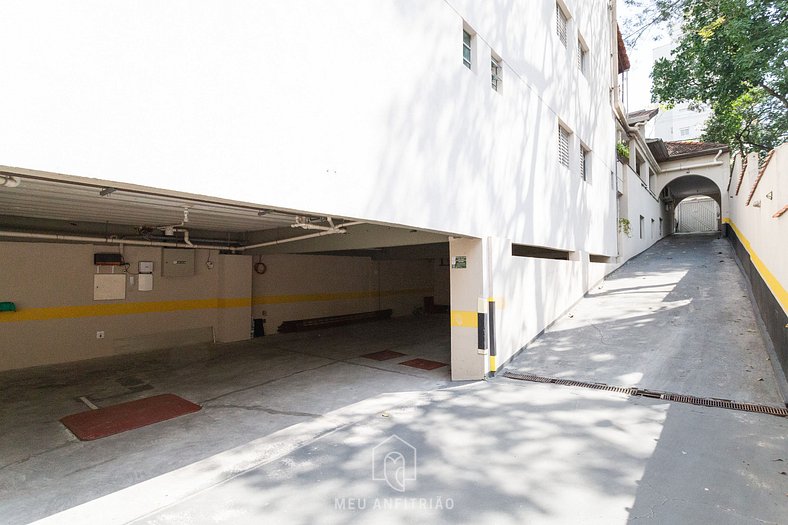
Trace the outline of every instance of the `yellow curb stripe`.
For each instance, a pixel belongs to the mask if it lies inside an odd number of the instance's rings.
[[[785,312],[788,312],[788,292],[785,288],[766,266],[754,251],[749,241],[729,218],[725,218],[721,221],[730,225],[749,254],[754,265],[759,273],[773,293]]]
[[[490,371],[496,371],[496,356],[490,355],[489,357]]]
[[[101,304],[74,306],[23,308],[16,312],[0,312],[0,323],[93,317],[102,317],[195,310],[201,309],[242,308],[257,305],[342,300],[378,297],[378,292],[362,291],[364,292],[343,292],[339,293],[263,296],[252,298],[217,298],[190,300]],[[385,297],[420,294],[431,294],[433,289],[410,289],[381,291],[380,296]]]
[[[451,327],[475,328],[474,329],[478,327],[478,313],[474,311],[463,311],[451,310]]]
[[[5,322],[38,321],[45,320],[92,317],[99,317],[182,311],[202,309],[232,308],[251,307],[251,298],[212,298],[207,299],[172,301],[101,304],[92,305],[49,307],[23,309],[19,311],[0,314],[0,323]]]

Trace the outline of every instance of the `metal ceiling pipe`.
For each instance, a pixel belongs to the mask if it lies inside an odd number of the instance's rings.
[[[310,230],[332,231],[337,229],[338,227],[334,225],[332,217],[325,217],[330,226],[324,226],[313,224],[309,221],[308,217],[300,216],[295,216],[295,223],[290,225],[292,229],[293,228],[300,228]]]
[[[168,242],[150,241],[82,236],[6,231],[0,231],[0,238],[4,237],[30,239],[65,241],[138,246],[197,249],[228,250],[234,252],[242,252],[246,250],[292,242],[329,235],[346,233],[345,227],[359,225],[365,223],[358,221],[343,224],[333,230],[321,231],[317,233],[277,240],[240,247],[214,245],[192,244],[185,235],[184,242]]]
[[[236,250],[241,252],[252,249],[281,244],[318,237],[335,234],[341,234],[346,233],[345,227],[363,224],[363,222],[360,221],[356,222],[351,222],[340,225],[334,229],[331,230],[321,231],[317,233],[271,241],[237,248]]]
[[[229,246],[213,245],[197,245],[187,241],[189,243],[173,242],[143,241],[139,240],[108,238],[69,235],[47,234],[7,231],[0,231],[0,238],[4,237],[30,239],[82,242],[104,244],[110,244],[154,247],[204,249],[238,251],[239,248]]]

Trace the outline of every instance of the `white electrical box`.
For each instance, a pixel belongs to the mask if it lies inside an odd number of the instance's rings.
[[[194,258],[194,251],[189,249],[169,249],[165,248],[162,252],[162,264],[161,275],[164,277],[178,277],[194,275],[195,271]]]
[[[138,272],[141,274],[152,274],[153,272],[153,262],[151,261],[140,261],[138,264]]]
[[[94,300],[118,300],[125,299],[126,293],[126,276],[123,274],[94,274]]]
[[[153,291],[153,275],[150,273],[141,273],[138,277],[138,291]]]

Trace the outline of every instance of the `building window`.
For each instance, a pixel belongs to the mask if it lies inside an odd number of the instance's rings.
[[[557,2],[556,10],[557,34],[562,44],[566,47],[567,45],[567,32],[568,18],[561,6]]]
[[[493,55],[491,55],[491,84],[494,91],[501,92],[502,90],[502,72],[501,59],[497,58]]]
[[[467,31],[463,29],[463,63],[467,68],[472,69],[472,46],[471,48],[472,40],[472,35]]]
[[[651,222],[651,239],[653,239],[655,235],[655,221],[652,217]]]
[[[581,144],[579,153],[580,165],[580,170],[579,170],[582,181],[588,181],[590,177],[590,156],[589,158],[590,151]]]
[[[582,41],[578,39],[578,68],[581,74],[585,75],[587,70],[586,61],[587,63],[587,56],[588,52]]]
[[[687,126],[687,128],[681,128],[680,131],[680,136],[684,137],[689,136],[690,132],[690,130]]]
[[[562,166],[569,167],[569,139],[570,133],[559,124],[558,131],[559,160],[559,161]]]
[[[644,218],[641,214],[641,216],[639,216],[639,233],[640,239],[644,239]]]

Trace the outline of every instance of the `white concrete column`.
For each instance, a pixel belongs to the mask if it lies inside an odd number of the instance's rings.
[[[216,271],[218,271],[218,294],[217,323],[215,335],[217,342],[230,342],[250,339],[251,330],[252,280],[252,256],[244,255],[230,255],[220,254],[218,258]]]
[[[486,303],[485,287],[485,268],[486,262],[484,243],[482,239],[466,238],[450,239],[450,284],[451,296],[450,300],[451,320],[451,363],[453,380],[480,380],[486,375],[486,355],[478,349],[478,308],[480,299]]]

